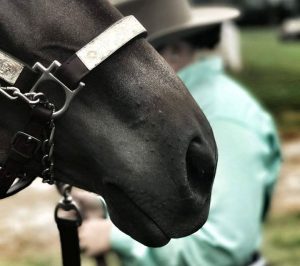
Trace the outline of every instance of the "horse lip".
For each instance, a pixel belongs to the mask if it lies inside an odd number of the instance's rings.
[[[165,245],[169,242],[171,238],[168,235],[155,221],[152,217],[151,217],[125,193],[117,186],[111,183],[106,183],[105,185],[109,187],[109,189],[110,193],[112,188],[115,192],[117,189],[118,193],[118,198],[122,198],[122,201],[123,205],[126,201],[127,203],[127,209],[131,204],[132,211],[134,215],[132,216],[139,216],[140,218],[148,223],[150,222],[152,228],[156,228],[150,232],[150,230],[146,230],[145,227],[143,230],[147,235],[146,239],[141,239],[137,236],[131,234],[129,234],[133,232],[128,232],[128,234],[135,239],[145,245],[151,247],[160,247]],[[132,221],[132,219],[126,220],[120,212],[118,212],[117,216],[122,218],[120,219],[129,223],[133,222]],[[114,223],[114,215],[110,215]],[[124,232],[129,231],[127,230],[123,230]],[[112,204],[115,205],[117,204]]]

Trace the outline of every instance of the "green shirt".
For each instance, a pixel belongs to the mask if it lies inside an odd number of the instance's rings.
[[[281,162],[279,142],[272,118],[241,86],[232,80],[224,73],[222,61],[217,56],[190,65],[178,73],[192,95],[207,117],[215,134],[219,155],[219,161],[213,191],[209,217],[207,222],[202,229],[190,236],[180,239],[172,240],[167,246],[158,249],[148,248],[135,241],[114,227],[111,236],[112,248],[120,255],[123,265],[130,266],[226,266],[243,265],[249,260],[252,254],[260,248],[261,240],[261,229],[264,213],[267,208],[279,170]]]

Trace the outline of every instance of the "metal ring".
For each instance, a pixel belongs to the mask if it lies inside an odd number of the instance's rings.
[[[49,163],[49,155],[47,154],[45,155],[44,155],[42,159],[42,163],[45,165],[48,160]]]
[[[99,200],[100,201],[103,212],[103,218],[106,218],[104,219],[108,218],[109,214],[108,216],[108,210],[107,205],[103,197],[99,195],[97,195],[97,197]]]
[[[46,97],[44,93],[40,92],[34,93],[36,92],[31,92],[27,94],[33,94],[33,99],[35,100],[36,99],[40,99],[41,101],[45,101],[46,99]]]
[[[42,175],[43,176],[47,175],[46,174],[50,173],[50,168],[47,168],[43,170]]]
[[[51,157],[52,158],[54,150],[54,146],[53,143],[50,147],[48,155],[48,156],[49,161]]]
[[[31,100],[28,98],[18,90],[19,91],[14,91],[13,94],[13,96],[18,96],[16,97],[20,98],[26,102],[30,105],[35,105],[39,103],[40,102],[39,98],[38,100]]]
[[[69,197],[71,195],[72,187],[71,185],[65,184],[63,187],[63,192],[62,190],[63,193],[62,194],[64,197],[65,198]]]
[[[49,149],[49,139],[47,139],[43,142],[42,146],[42,150],[45,151],[46,149],[46,145]]]
[[[49,143],[53,143],[55,132],[55,128],[56,130],[55,125],[54,123],[53,123],[50,135],[49,139]]]
[[[60,218],[58,214],[59,210],[70,211],[75,211],[76,216],[74,221],[78,224],[76,225],[79,226],[82,224],[82,218],[80,210],[76,203],[72,200],[68,202],[65,202],[63,198],[57,205],[55,209],[55,215],[54,213],[56,223],[58,223],[60,219],[61,220],[65,220],[65,219],[61,217]]]

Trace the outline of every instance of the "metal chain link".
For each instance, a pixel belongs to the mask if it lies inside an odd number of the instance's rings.
[[[53,118],[49,123],[49,127],[46,131],[45,138],[42,145],[42,151],[43,155],[42,160],[43,169],[44,169],[42,173],[43,182],[46,183],[50,184],[54,184],[54,159],[53,155],[54,147],[55,126],[54,120]],[[48,105],[47,106],[47,108],[55,110],[54,105],[48,102],[44,104]]]
[[[42,144],[42,155],[43,153],[42,161],[43,171],[42,173],[43,183],[54,184],[54,157],[53,159],[54,144],[55,126],[54,119],[51,119],[48,125],[48,127],[45,131],[45,139]],[[55,112],[55,106],[48,101],[44,94],[40,92],[36,92],[22,93],[18,88],[14,87],[4,87],[0,86],[0,93],[10,100],[14,101],[15,100],[20,99],[26,102],[32,107],[38,104],[43,104],[46,108],[51,109]]]
[[[15,100],[20,99],[24,101],[31,106],[35,105],[41,102],[45,97],[43,93],[39,92],[33,92],[25,93],[23,94],[18,88],[14,87],[4,87],[0,86],[0,93],[10,100],[14,101]]]

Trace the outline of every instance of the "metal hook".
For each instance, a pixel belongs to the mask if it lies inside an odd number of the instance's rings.
[[[66,112],[73,99],[77,94],[85,85],[83,82],[80,82],[75,90],[72,90],[57,78],[55,76],[53,73],[62,65],[57,61],[55,59],[48,68],[44,67],[41,63],[37,62],[33,67],[34,70],[39,72],[43,74],[41,76],[31,90],[30,92],[37,92],[39,88],[39,85],[44,81],[49,80],[53,81],[61,87],[61,88],[64,92],[65,96],[65,100],[64,105],[53,112],[53,118],[57,118],[59,117]]]
[[[103,212],[103,218],[106,219],[109,217],[107,205],[103,197],[98,195],[97,197],[99,200],[100,201]]]
[[[19,98],[16,96],[14,96],[14,93],[18,91],[20,92],[18,88],[14,87],[1,87],[0,85],[0,93],[4,95],[6,97],[11,100],[15,100]],[[5,91],[11,91],[12,93],[12,95],[11,95],[7,92]]]

